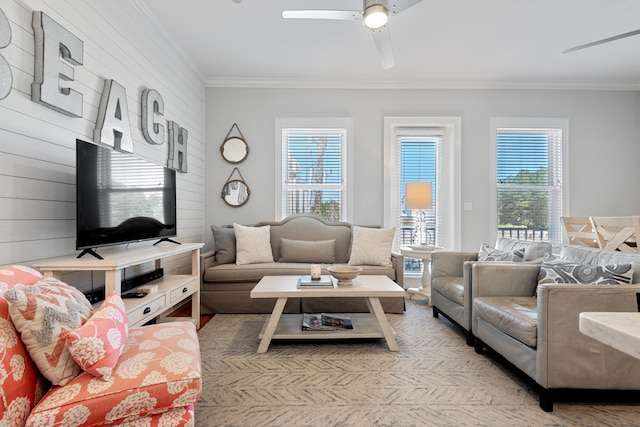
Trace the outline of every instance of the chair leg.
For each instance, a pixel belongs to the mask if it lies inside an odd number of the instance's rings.
[[[552,412],[553,410],[554,399],[553,398],[553,390],[547,389],[539,386],[539,404],[540,408],[547,412]]]
[[[476,353],[479,354],[483,354],[484,350],[484,345],[482,341],[476,337],[474,339],[474,348]]]
[[[466,342],[468,346],[474,346],[475,344],[475,337],[471,331],[468,331],[467,333],[467,337]]]

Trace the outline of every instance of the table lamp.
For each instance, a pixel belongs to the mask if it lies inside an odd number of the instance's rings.
[[[418,227],[417,234],[419,237],[418,245],[423,245],[423,229],[422,224],[424,220],[424,209],[431,209],[432,205],[432,182],[410,182],[406,183],[405,192],[405,209],[412,210],[418,210]],[[425,238],[425,245],[428,243]]]

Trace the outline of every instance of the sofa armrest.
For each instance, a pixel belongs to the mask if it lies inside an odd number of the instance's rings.
[[[538,288],[537,298],[538,328],[537,382],[547,388],[631,389],[637,389],[640,382],[640,360],[633,358],[579,332],[579,313],[584,312],[637,312],[635,295],[640,289],[637,285],[589,285],[567,284],[540,284]]]
[[[391,253],[391,259],[393,267],[395,271],[396,279],[396,283],[400,286],[404,288],[404,256],[400,253],[393,251]]]
[[[215,255],[214,251],[208,251],[200,254],[200,274],[201,282],[203,282],[204,274],[206,270],[214,266],[215,262]]]
[[[432,280],[438,277],[463,277],[464,263],[468,261],[477,261],[479,255],[475,252],[466,252],[444,251],[436,251],[431,254],[431,276]]]
[[[533,296],[536,289],[540,265],[516,263],[488,262],[476,262],[472,264],[471,282],[472,290],[471,290],[473,298],[479,297],[498,296]]]

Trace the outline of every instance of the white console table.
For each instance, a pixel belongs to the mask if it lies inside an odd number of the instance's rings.
[[[582,333],[616,349],[639,359],[640,359],[640,313],[634,312],[582,312],[579,316],[579,329]]]
[[[200,258],[199,253],[204,243],[188,243],[176,244],[167,242],[154,246],[142,246],[130,248],[109,248],[100,250],[100,255],[105,259],[98,259],[88,254],[80,258],[73,256],[54,258],[38,262],[32,265],[48,277],[61,278],[63,271],[103,271],[105,275],[105,296],[115,291],[120,293],[124,269],[133,266],[148,262],[155,262],[155,268],[161,268],[163,258],[191,252],[191,274],[166,274],[161,278],[144,285],[158,285],[158,290],[142,298],[130,299],[124,299],[130,327],[139,326],[154,318],[161,320],[174,320],[162,317],[190,296],[191,298],[191,315],[188,319],[199,328],[200,316]]]

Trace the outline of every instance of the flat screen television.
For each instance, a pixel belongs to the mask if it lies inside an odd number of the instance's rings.
[[[177,235],[176,216],[176,171],[135,156],[77,139],[76,144],[76,178],[77,226],[76,249],[83,250],[78,257],[88,253],[101,258],[93,249],[100,247],[154,239],[169,240]]]

